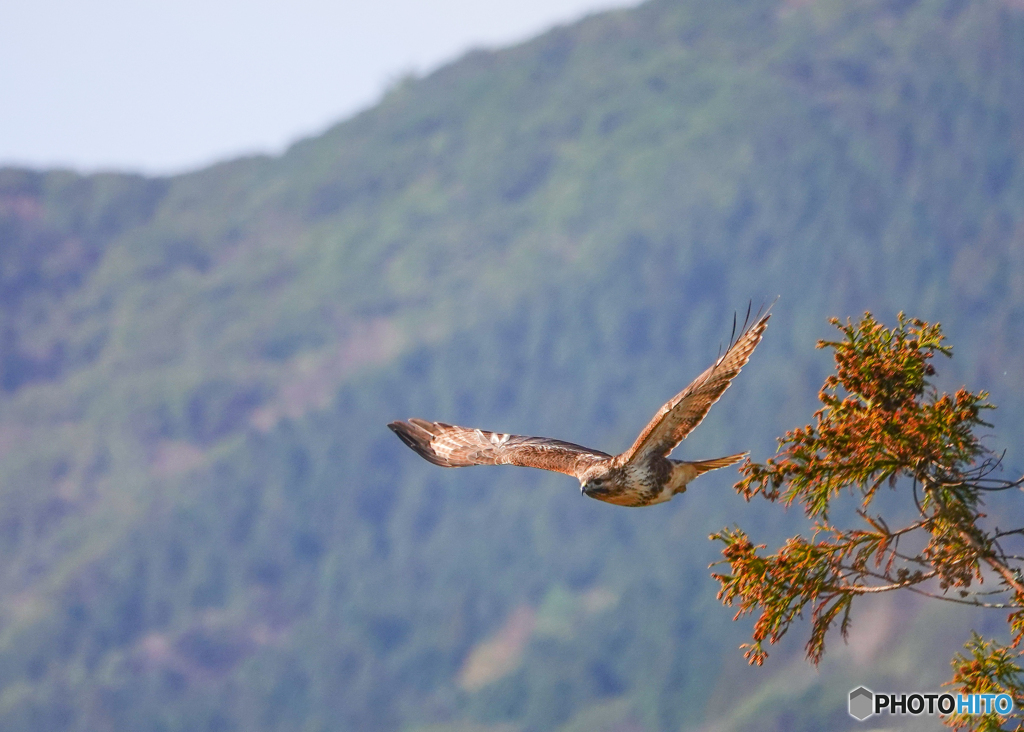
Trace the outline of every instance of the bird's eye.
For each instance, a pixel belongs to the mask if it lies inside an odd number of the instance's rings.
[[[592,486],[593,485],[600,485],[603,483],[603,479],[599,478],[596,478],[591,481]]]

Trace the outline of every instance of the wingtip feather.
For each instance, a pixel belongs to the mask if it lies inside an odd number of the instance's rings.
[[[434,432],[427,427],[434,427],[433,423],[411,417],[408,421],[398,421],[392,422],[387,425],[406,445],[422,457],[433,464],[443,467],[453,467],[450,462],[437,454],[431,444],[431,439]]]

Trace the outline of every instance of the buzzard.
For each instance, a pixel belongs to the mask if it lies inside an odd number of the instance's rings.
[[[744,331],[712,365],[659,410],[627,451],[615,456],[575,444],[549,438],[502,434],[413,418],[388,424],[403,442],[431,463],[444,467],[509,464],[561,472],[578,478],[583,495],[617,505],[636,507],[661,503],[684,491],[688,483],[703,473],[732,465],[745,457],[746,452],[713,459],[692,462],[668,459],[668,455],[703,419],[710,408],[722,395],[747,361],[761,339],[771,314],[767,313]]]

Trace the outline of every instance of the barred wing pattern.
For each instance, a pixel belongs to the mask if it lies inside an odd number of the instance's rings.
[[[723,394],[740,371],[761,339],[770,317],[769,312],[744,331],[720,358],[709,368],[659,410],[638,437],[633,446],[618,458],[624,463],[642,461],[655,454],[666,456],[703,420],[710,408]]]
[[[459,467],[475,465],[514,465],[560,472],[577,477],[587,468],[611,457],[605,453],[555,439],[503,434],[412,418],[407,421],[392,422],[388,426],[404,443],[433,464],[445,467]]]

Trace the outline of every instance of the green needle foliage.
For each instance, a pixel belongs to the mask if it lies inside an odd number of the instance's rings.
[[[776,644],[796,619],[810,614],[811,631],[805,652],[816,665],[824,655],[826,634],[835,627],[846,637],[854,599],[860,595],[906,589],[936,598],[980,607],[1009,609],[1010,646],[975,635],[953,660],[954,675],[950,684],[965,692],[1011,693],[1018,708],[1024,703],[1024,680],[1019,663],[1024,632],[1024,585],[1020,571],[1021,558],[1005,551],[1001,542],[1024,531],[993,528],[982,509],[987,492],[1021,488],[1024,480],[1008,481],[992,478],[1001,460],[981,443],[977,430],[988,425],[981,417],[983,410],[992,408],[986,392],[940,393],[930,385],[935,354],[951,357],[951,347],[944,344],[940,326],[899,315],[897,326],[889,330],[867,313],[858,323],[831,321],[844,336],[840,341],[819,341],[818,347],[832,349],[837,371],[825,379],[813,424],[791,430],[781,440],[777,454],[762,464],[746,461],[736,490],[749,500],[758,495],[785,506],[798,503],[813,522],[811,537],[792,536],[775,553],[765,553],[766,544],[755,545],[741,528],[726,528],[710,537],[724,543],[722,563],[730,569],[712,575],[721,585],[719,600],[738,609],[736,617],[757,613],[751,643],[743,645],[749,663],[761,665],[767,655],[765,643]],[[849,529],[830,520],[831,504],[847,490],[857,498],[860,525]],[[983,730],[1002,729],[1006,721],[993,714],[972,717],[952,715],[945,720],[952,727]],[[879,489],[887,484],[912,507],[909,514],[878,505]],[[987,578],[999,584],[996,591],[978,588]]]

